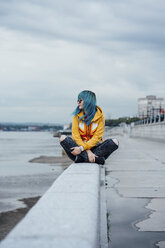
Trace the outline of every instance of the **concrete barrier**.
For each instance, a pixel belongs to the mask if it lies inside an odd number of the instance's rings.
[[[158,123],[154,123],[146,124],[131,126],[130,137],[136,137],[143,138],[147,139],[160,141],[165,142],[165,122],[160,122]]]
[[[122,136],[123,136],[126,131],[125,130],[125,126],[116,126],[118,127],[113,127],[108,129],[107,127],[107,131],[108,135],[112,137],[117,135]]]
[[[104,180],[103,176],[105,173],[104,168],[96,164],[86,163],[76,164],[74,163],[65,170],[37,203],[28,213],[16,226],[0,244],[0,248],[46,248],[106,248],[108,247],[107,242],[106,210],[104,194]]]

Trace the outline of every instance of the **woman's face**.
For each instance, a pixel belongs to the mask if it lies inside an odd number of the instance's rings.
[[[79,109],[83,109],[83,99],[81,99],[77,101],[78,103]]]

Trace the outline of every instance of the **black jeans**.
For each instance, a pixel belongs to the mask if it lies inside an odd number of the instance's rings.
[[[118,146],[112,139],[108,139],[101,143],[95,146],[90,149],[94,154],[100,157],[104,157],[106,160],[110,155],[111,153],[118,149]],[[60,142],[61,145],[67,154],[70,159],[74,161],[75,161],[76,156],[75,156],[72,154],[70,149],[73,147],[78,146],[78,145],[71,137],[67,136],[64,140]],[[86,151],[84,151],[80,153],[79,156],[83,157],[84,162],[89,162],[88,155]]]

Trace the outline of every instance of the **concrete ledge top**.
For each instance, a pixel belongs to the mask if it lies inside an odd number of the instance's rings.
[[[17,225],[0,244],[0,248],[20,248],[24,247],[37,248],[52,248],[56,247],[65,248],[97,248],[99,243],[99,222],[99,201],[100,179],[100,169],[98,165],[89,163],[75,164],[73,163],[70,167],[63,172],[45,194],[29,212],[22,221],[17,224]]]

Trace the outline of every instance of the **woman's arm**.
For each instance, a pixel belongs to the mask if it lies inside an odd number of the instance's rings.
[[[98,123],[98,126],[96,131],[91,139],[85,143],[84,144],[84,148],[85,150],[89,150],[93,147],[102,139],[104,132],[104,122],[105,124],[104,118],[101,118]]]
[[[88,154],[88,158],[90,162],[95,162],[95,157],[99,157],[97,156],[90,150],[86,150],[87,154]]]
[[[84,143],[79,132],[79,130],[77,116],[75,116],[73,117],[72,128],[72,137],[79,146],[83,146],[85,150]]]
[[[93,147],[101,140],[104,133],[104,128],[105,120],[104,118],[100,118],[99,123],[98,121],[98,126],[96,131],[91,139],[85,143],[83,141],[79,132],[77,116],[75,116],[74,118],[73,116],[72,129],[72,137],[79,146],[83,146],[85,150],[89,150]]]

